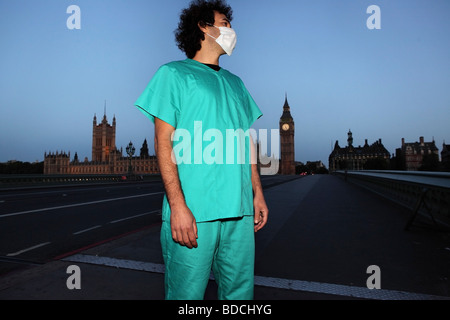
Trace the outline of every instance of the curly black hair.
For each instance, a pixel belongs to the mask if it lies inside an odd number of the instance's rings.
[[[192,0],[190,6],[182,11],[178,27],[175,31],[175,37],[178,48],[184,52],[188,58],[192,59],[201,48],[201,40],[204,40],[204,33],[199,29],[198,25],[204,26],[207,24],[214,24],[215,21],[214,16],[214,11],[224,14],[231,23],[233,11],[230,6],[226,4],[224,0],[213,0],[209,1],[205,0]]]

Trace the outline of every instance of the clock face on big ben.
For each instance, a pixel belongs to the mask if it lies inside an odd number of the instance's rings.
[[[289,130],[289,124],[283,124],[282,126],[282,130],[286,131]]]

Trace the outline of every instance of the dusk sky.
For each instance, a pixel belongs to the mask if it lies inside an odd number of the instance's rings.
[[[408,142],[417,142],[422,135],[427,142],[434,139],[440,152],[443,142],[450,143],[450,0],[344,0],[228,0],[234,11],[232,25],[239,37],[232,57],[222,56],[219,64],[241,78],[264,114],[255,124],[256,129],[277,129],[286,93],[296,127],[295,138],[296,161],[322,161],[328,168],[328,157],[337,139],[341,147],[346,146],[347,132],[352,129],[355,146],[363,145],[366,138],[370,145],[380,138],[391,155],[400,146],[402,137]],[[153,155],[154,125],[133,105],[160,65],[186,57],[176,46],[174,36],[181,10],[190,4],[188,0],[57,0],[0,0],[0,160],[43,161],[45,152],[66,151],[91,160],[92,122],[95,113],[99,122],[103,118],[105,99],[107,117],[111,124],[114,114],[117,120],[116,147],[124,149],[131,140],[139,151],[145,138]],[[81,29],[68,30],[66,22],[70,15],[66,11],[71,4],[81,8]],[[381,29],[369,29],[365,23],[371,15],[366,12],[369,5],[377,5],[381,11]]]

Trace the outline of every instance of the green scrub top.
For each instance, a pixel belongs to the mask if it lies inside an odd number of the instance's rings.
[[[176,128],[173,140],[173,148],[180,181],[187,205],[193,214],[197,222],[207,221],[253,215],[253,197],[251,177],[249,130],[255,120],[263,115],[239,77],[222,68],[218,71],[192,59],[171,62],[160,67],[142,94],[134,104],[153,122],[156,117]],[[170,221],[170,207],[165,195],[161,212],[164,221]]]

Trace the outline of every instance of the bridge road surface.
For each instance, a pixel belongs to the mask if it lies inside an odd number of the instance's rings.
[[[123,182],[103,184],[50,187],[40,187],[29,189],[0,190],[0,275],[27,265],[42,264],[54,258],[85,247],[161,222],[160,212],[163,196],[163,188],[161,180],[149,182]],[[275,176],[265,178],[265,185],[273,185],[286,181]]]
[[[57,256],[92,244],[122,234],[147,226],[160,220],[160,211],[163,194],[163,189],[160,182],[141,183],[127,183],[122,182],[114,184],[83,186],[63,186],[55,188],[37,188],[32,190],[0,191],[0,275],[27,264],[38,264],[43,263]]]
[[[268,227],[257,235],[256,274],[271,277],[308,281],[318,284],[338,284],[347,286],[366,287],[368,278],[367,268],[372,265],[379,266],[381,273],[381,289],[391,290],[379,298],[400,297],[394,291],[408,292],[450,297],[450,233],[442,233],[424,227],[428,221],[418,219],[409,232],[403,229],[412,211],[396,204],[369,191],[331,175],[315,175],[286,184],[281,188],[269,190],[272,209]],[[342,292],[351,292],[350,288],[342,288]],[[275,292],[272,298],[277,297]]]
[[[404,227],[412,211],[332,175],[317,175],[293,179],[284,176],[262,177],[265,195],[270,211],[270,223],[256,235],[255,298],[260,300],[367,299],[450,299],[450,234],[423,228],[418,222],[408,231],[404,231]],[[160,225],[156,224],[148,228],[119,239],[96,246],[41,266],[33,266],[22,272],[11,273],[0,279],[0,299],[135,299],[163,299],[163,269],[159,238]],[[81,290],[68,290],[65,286],[67,275],[64,269],[73,264],[78,265],[83,271],[83,286]],[[367,290],[366,283],[369,275],[366,270],[371,264],[380,267],[381,290]],[[216,299],[216,287],[214,281],[210,281],[205,299]]]

